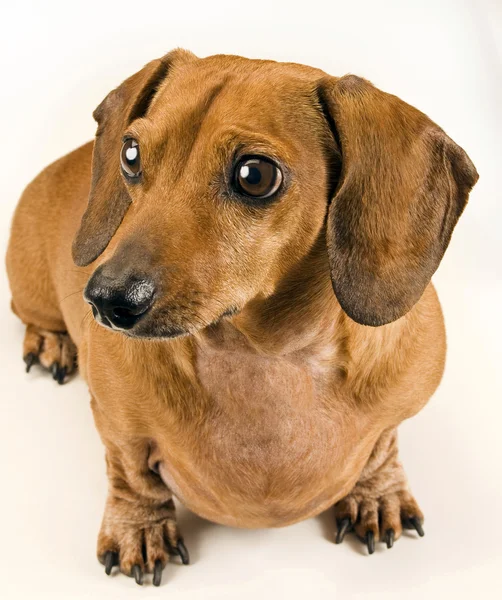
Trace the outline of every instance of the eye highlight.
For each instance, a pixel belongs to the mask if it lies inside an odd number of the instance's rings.
[[[265,199],[271,197],[279,188],[282,182],[283,178],[281,170],[269,159],[262,157],[244,157],[235,167],[233,180],[235,189],[239,193],[252,198],[261,199]]]
[[[124,141],[121,151],[120,159],[121,161],[121,167],[124,173],[127,178],[136,178],[140,176],[142,171],[141,166],[139,144],[134,138],[129,138]]]

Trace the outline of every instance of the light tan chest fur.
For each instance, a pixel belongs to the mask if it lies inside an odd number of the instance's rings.
[[[183,366],[180,361],[180,342],[174,360],[151,357],[155,365],[164,364],[165,373],[150,370],[138,353],[146,344],[141,343],[132,354],[109,355],[110,366],[122,363],[126,377],[109,368],[107,374],[91,349],[88,357],[90,390],[96,399],[97,426],[106,441],[134,448],[140,437],[153,448],[152,462],[156,463],[165,482],[186,506],[201,516],[225,524],[244,527],[264,527],[285,525],[317,514],[348,492],[357,479],[381,430],[381,426],[371,422],[365,414],[354,406],[353,399],[345,395],[343,387],[331,371],[320,370],[315,361],[265,356],[242,349],[220,350],[209,344],[199,345]],[[96,330],[92,338],[101,345],[116,335]]]
[[[334,377],[319,377],[317,369],[304,361],[256,355],[243,351],[226,352],[205,348],[199,350],[196,363],[198,379],[211,402],[202,430],[207,446],[202,449],[201,464],[210,489],[215,482],[214,497],[221,502],[219,521],[247,526],[270,526],[287,524],[318,512],[346,487],[353,485],[359,460],[364,466],[368,443],[364,441],[356,450],[352,442],[357,430],[360,439],[368,425],[366,419],[349,416],[348,402]]]

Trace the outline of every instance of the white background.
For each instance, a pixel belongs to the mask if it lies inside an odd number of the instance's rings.
[[[336,75],[355,72],[423,110],[468,151],[481,176],[444,260],[434,279],[444,308],[449,340],[448,362],[443,383],[426,409],[401,427],[401,454],[414,491],[426,515],[424,540],[408,534],[390,550],[380,546],[372,557],[355,540],[334,546],[332,513],[284,529],[249,531],[215,526],[181,510],[180,524],[193,559],[190,567],[169,564],[160,590],[146,585],[142,589],[124,575],[107,578],[95,558],[95,544],[106,492],[103,451],[92,420],[85,383],[78,379],[60,388],[37,368],[26,377],[21,359],[22,327],[9,310],[10,295],[4,271],[0,275],[2,320],[0,390],[0,582],[2,598],[92,598],[167,597],[174,599],[321,598],[484,598],[499,598],[502,563],[501,430],[502,426],[501,343],[502,276],[501,263],[502,6],[497,0],[442,0],[342,2],[184,1],[5,2],[1,12],[0,165],[1,169],[0,246],[4,253],[11,215],[22,189],[42,167],[92,137],[95,126],[90,113],[108,91],[151,59],[179,45],[203,56],[222,52],[308,63]]]

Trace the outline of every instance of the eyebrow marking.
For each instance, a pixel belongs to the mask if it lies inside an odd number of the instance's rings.
[[[188,152],[184,158],[184,165],[187,165],[189,161],[198,138],[204,121],[216,99],[222,91],[229,78],[227,75],[219,83],[209,90],[208,94],[204,97],[190,110],[188,114],[184,116],[184,121],[191,124],[190,130],[192,135],[192,139],[189,145]],[[183,169],[179,169],[177,179],[181,177]]]

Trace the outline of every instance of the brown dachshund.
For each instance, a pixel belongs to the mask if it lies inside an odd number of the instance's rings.
[[[178,49],[147,65],[109,94],[95,111],[97,138],[49,166],[28,186],[15,213],[7,259],[14,311],[27,326],[23,352],[28,370],[37,360],[61,384],[77,365],[89,386],[94,419],[106,449],[109,493],[96,551],[108,574],[116,564],[140,584],[147,571],[157,586],[170,555],[189,557],[177,528],[173,495],[198,515],[219,523],[248,528],[284,526],[311,517],[335,504],[338,544],[352,528],[372,553],[378,540],[390,547],[406,526],[423,535],[423,515],[411,493],[397,453],[396,426],[422,409],[441,381],[445,355],[445,333],[440,305],[431,282],[478,175],[466,153],[423,113],[356,76],[333,77],[308,66],[219,55],[203,59]]]

